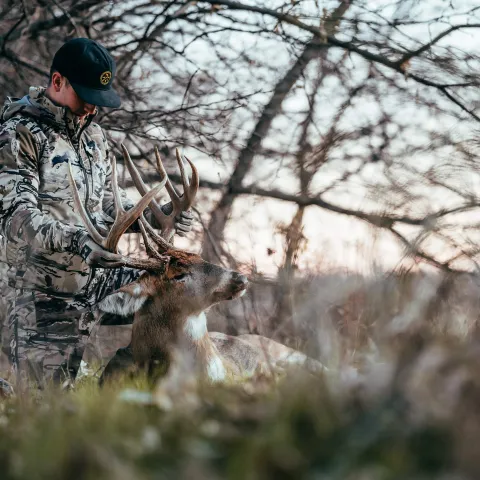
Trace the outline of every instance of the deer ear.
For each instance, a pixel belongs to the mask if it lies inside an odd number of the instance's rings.
[[[109,295],[99,303],[98,307],[102,311],[115,314],[122,316],[132,315],[140,309],[148,298],[149,294],[148,290],[143,282],[136,281],[122,287],[115,292]]]

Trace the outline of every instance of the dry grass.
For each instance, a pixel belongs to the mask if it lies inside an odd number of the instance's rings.
[[[318,356],[332,369],[321,378],[295,371],[273,383],[264,379],[234,387],[202,385],[179,381],[168,412],[154,404],[138,405],[121,399],[126,387],[149,392],[152,388],[145,379],[125,380],[102,389],[86,381],[69,392],[52,389],[39,395],[26,394],[0,402],[0,460],[2,479],[91,478],[197,478],[201,479],[232,478],[412,479],[480,479],[480,461],[477,451],[480,440],[480,346],[477,339],[479,291],[475,277],[441,277],[410,275],[376,279],[372,281],[348,280],[342,292],[340,281],[321,291],[313,280],[298,286],[294,293],[294,315],[272,334],[296,337],[290,341]],[[262,306],[244,305],[244,315],[248,315]]]

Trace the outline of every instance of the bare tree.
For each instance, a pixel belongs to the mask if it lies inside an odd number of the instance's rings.
[[[476,156],[477,152],[479,47],[474,36],[480,26],[479,10],[472,0],[452,2],[408,0],[373,4],[364,0],[319,3],[303,1],[245,3],[237,1],[137,1],[120,4],[105,1],[39,0],[30,3],[5,1],[0,14],[0,79],[2,95],[22,96],[29,85],[46,83],[51,56],[65,39],[85,35],[103,42],[117,58],[118,76],[116,83],[124,102],[120,110],[100,112],[99,120],[109,133],[114,147],[119,139],[137,149],[135,160],[147,170],[151,141],[159,141],[167,161],[172,147],[181,144],[212,161],[221,178],[211,177],[203,181],[205,209],[212,211],[204,240],[204,254],[212,260],[231,261],[223,242],[234,202],[245,195],[294,203],[298,208],[293,220],[285,218],[287,247],[284,268],[295,263],[304,211],[308,206],[351,217],[386,233],[406,247],[406,254],[447,270],[474,268],[478,242],[475,215],[478,205]],[[283,175],[291,179],[289,186],[277,179]]]

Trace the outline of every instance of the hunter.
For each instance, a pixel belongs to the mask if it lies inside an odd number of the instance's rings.
[[[29,94],[20,99],[7,99],[0,118],[0,220],[2,240],[0,260],[3,299],[7,303],[3,345],[17,379],[33,380],[41,389],[48,383],[60,383],[75,377],[88,337],[95,322],[94,306],[109,294],[138,277],[140,271],[122,267],[122,256],[104,250],[88,235],[75,211],[67,171],[70,164],[87,211],[93,223],[101,232],[113,224],[114,206],[111,185],[111,151],[101,127],[93,121],[99,107],[119,108],[121,100],[112,87],[116,70],[115,60],[103,46],[91,39],[77,38],[65,43],[53,57],[48,87],[31,87]],[[192,229],[192,213],[183,211],[176,219],[176,233],[183,236]],[[122,206],[127,210],[135,205],[122,190]],[[166,214],[171,212],[171,203],[162,207]]]

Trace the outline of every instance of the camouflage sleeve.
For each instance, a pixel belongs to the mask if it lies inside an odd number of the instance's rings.
[[[13,243],[19,248],[39,248],[54,252],[64,252],[71,245],[73,236],[79,228],[64,224],[39,209],[38,204],[39,173],[37,164],[41,151],[41,143],[30,130],[28,125],[21,121],[12,121],[5,123],[0,131],[0,233],[4,235],[7,241]]]

